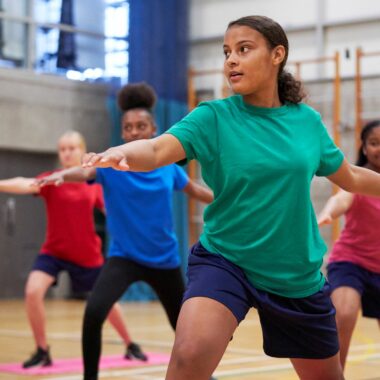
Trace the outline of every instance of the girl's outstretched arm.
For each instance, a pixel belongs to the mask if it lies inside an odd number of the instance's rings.
[[[205,187],[200,185],[194,181],[190,180],[183,190],[186,193],[191,197],[200,201],[208,204],[212,202],[214,198],[213,193],[211,190]]]
[[[36,184],[39,186],[54,185],[58,186],[66,182],[85,182],[96,178],[96,168],[85,169],[79,166],[55,172],[50,175],[36,180]]]
[[[185,150],[177,138],[169,134],[165,134],[152,139],[135,141],[119,146],[111,148],[102,153],[89,153],[84,157],[83,164],[83,168],[100,167],[111,167],[118,170],[131,171],[150,171],[163,166],[180,161],[186,158]]]
[[[326,224],[330,224],[335,219],[346,213],[351,206],[353,201],[354,195],[351,193],[341,190],[338,193],[331,197],[329,199],[321,212],[318,217],[318,223],[320,226]]]
[[[3,192],[17,194],[35,194],[39,193],[39,186],[35,182],[35,178],[15,177],[8,179],[0,180],[0,192]]]
[[[352,193],[356,193],[364,195],[372,196],[376,196],[380,197],[380,174],[368,169],[361,167],[349,164],[347,160],[344,160],[342,164],[338,170],[327,178],[345,191]]]

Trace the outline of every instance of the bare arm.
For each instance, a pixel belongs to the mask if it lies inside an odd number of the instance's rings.
[[[338,193],[331,197],[330,197],[325,206],[318,217],[318,225],[330,224],[335,219],[339,217],[348,211],[352,204],[354,197],[352,193],[347,192],[341,189]]]
[[[180,161],[186,158],[185,152],[179,140],[170,134],[165,134],[153,139],[147,140],[139,140],[116,147],[111,148],[102,153],[90,153],[86,155],[83,161],[83,167],[87,168],[96,167],[111,167],[118,170],[131,171],[150,171],[163,166]]]
[[[0,192],[4,192],[16,194],[35,194],[39,193],[39,186],[35,182],[34,178],[17,177],[9,179],[0,180]]]
[[[214,197],[212,191],[205,187],[200,185],[195,182],[191,180],[190,180],[183,190],[186,193],[191,197],[196,199],[199,201],[210,204],[214,199]]]
[[[329,180],[348,192],[371,196],[375,196],[380,197],[380,174],[368,169],[349,164],[345,159],[340,168],[333,174],[328,177]]]
[[[67,169],[60,171],[54,173],[48,176],[41,178],[36,181],[39,186],[54,185],[60,186],[59,185],[65,182],[84,182],[95,179],[96,175],[96,168],[91,168],[87,169],[80,167],[72,167],[74,168]]]

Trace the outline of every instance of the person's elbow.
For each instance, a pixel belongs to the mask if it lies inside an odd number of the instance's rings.
[[[213,192],[210,190],[198,184],[191,180],[189,182],[184,189],[184,192],[188,194],[191,198],[197,199],[199,201],[209,204],[213,202],[214,198]]]
[[[212,191],[208,189],[205,189],[205,203],[210,204],[214,201],[214,195]]]
[[[356,192],[359,181],[358,180],[358,176],[357,169],[359,168],[347,162],[345,159],[344,161],[338,170],[334,173],[328,176],[329,180],[342,189],[348,192]]]

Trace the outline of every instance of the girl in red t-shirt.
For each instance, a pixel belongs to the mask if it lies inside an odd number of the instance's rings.
[[[380,214],[380,198],[349,193],[343,190],[329,199],[318,220],[320,225],[331,223],[333,219],[345,214],[345,226],[339,238],[335,243],[329,257],[328,272],[328,279],[333,289],[332,298],[336,311],[336,317],[340,342],[341,362],[344,367],[352,334],[361,307],[363,316],[380,320],[380,245],[379,236]],[[359,151],[358,166],[362,166],[380,173],[380,120],[369,122],[363,129],[361,135],[362,145]]]
[[[34,194],[42,197],[46,205],[47,219],[47,229],[45,241],[28,277],[25,292],[26,310],[37,348],[36,352],[28,360],[23,363],[24,368],[39,366],[47,366],[52,364],[46,337],[44,298],[49,287],[56,284],[58,275],[62,271],[67,271],[70,276],[73,290],[79,292],[87,292],[91,291],[103,265],[103,257],[101,253],[101,241],[95,230],[93,215],[94,207],[104,211],[102,188],[98,185],[89,185],[85,183],[69,183],[58,187],[52,186],[40,188],[34,178],[17,177],[0,181],[0,191],[21,194]],[[80,165],[82,157],[86,150],[84,138],[77,132],[71,131],[65,133],[58,141],[58,153],[61,166],[66,169]],[[120,306],[115,303],[108,316],[109,320],[127,345],[126,358],[135,357],[146,361],[146,357],[137,344],[132,342],[122,318]],[[40,178],[51,173],[42,173]]]

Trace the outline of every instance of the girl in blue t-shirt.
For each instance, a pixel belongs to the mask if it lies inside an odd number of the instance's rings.
[[[103,323],[112,306],[122,295],[133,282],[144,281],[154,289],[168,316],[171,326],[175,329],[185,288],[180,266],[177,240],[174,231],[172,206],[173,190],[182,191],[206,204],[212,202],[213,198],[212,192],[190,180],[184,170],[174,163],[166,166],[146,172],[127,173],[110,169],[97,168],[85,169],[80,167],[57,173],[41,180],[42,185],[67,182],[87,181],[99,183],[103,187],[108,230],[110,237],[108,258],[87,304],[84,318],[82,339],[84,362],[84,380],[97,379],[98,367],[101,348],[101,331]],[[152,138],[156,133],[156,127],[152,112],[156,97],[152,88],[145,83],[127,85],[120,92],[118,98],[119,107],[124,111],[122,119],[122,137],[125,142],[129,142]]]
[[[279,24],[264,16],[248,16],[231,22],[226,30],[223,49],[225,57],[224,72],[236,96],[203,104],[165,134],[154,139],[135,142],[85,157],[84,168],[109,167],[121,170],[146,171],[186,159],[198,159],[202,168],[202,176],[214,192],[215,200],[205,210],[205,227],[199,243],[194,246],[189,257],[188,284],[177,326],[175,342],[166,380],[207,380],[218,364],[236,328],[251,307],[257,307],[263,332],[265,353],[275,357],[288,357],[301,380],[340,380],[344,379],[339,359],[339,347],[334,308],[331,301],[329,287],[320,271],[326,246],[319,236],[317,223],[310,199],[310,185],[314,175],[326,176],[331,181],[349,192],[380,196],[380,175],[372,171],[349,164],[331,140],[316,111],[302,103],[303,96],[300,83],[284,70],[289,50],[287,36]]]

